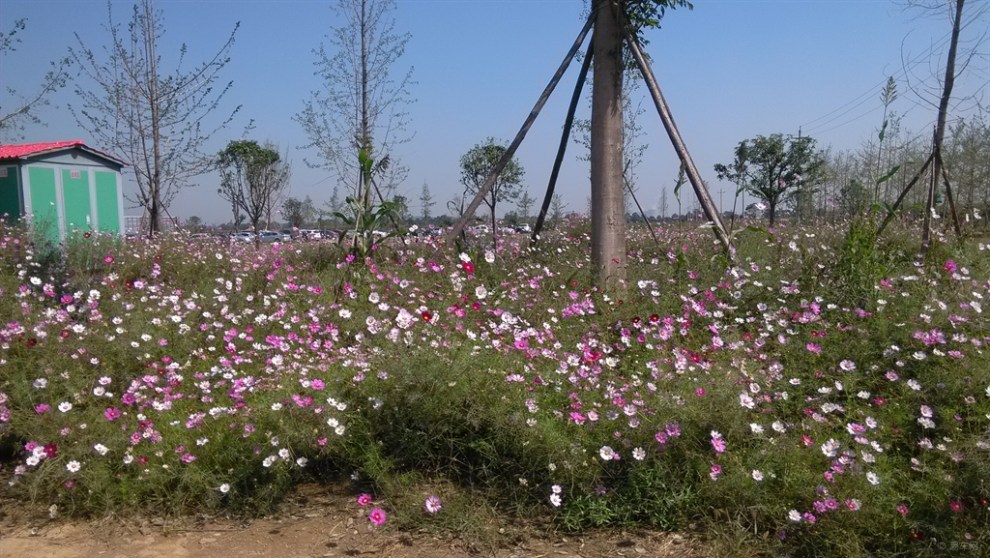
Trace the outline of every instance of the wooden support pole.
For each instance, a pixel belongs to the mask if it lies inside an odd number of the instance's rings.
[[[954,197],[949,179],[948,178],[947,171],[941,156],[940,152],[935,156],[938,160],[938,165],[941,170],[941,175],[945,186],[954,228],[957,239],[962,238],[961,228],[954,200]]]
[[[575,114],[593,57],[593,39],[588,45],[582,65],[567,112],[557,153],[547,187],[544,199],[531,236],[531,246],[535,245],[542,230],[543,225],[552,200],[556,183],[569,140]]]
[[[629,181],[627,172],[630,161],[627,160],[625,167],[623,170],[623,181],[630,196],[634,202],[655,243],[659,246],[660,242],[652,226],[649,221],[647,216],[633,190],[632,185]]]
[[[715,233],[725,252],[730,261],[735,261],[735,252],[720,216],[683,141],[653,73],[648,63],[628,25],[624,25],[623,29],[626,40],[647,85],[665,129],[685,170],[707,219],[712,222]]]
[[[473,215],[493,186],[498,176],[511,159],[561,78],[583,42],[593,23],[595,15],[593,11],[554,75],[546,87],[517,134],[475,196],[453,228],[447,235],[448,240],[456,239],[463,231],[469,218]]]
[[[935,155],[933,150],[928,158],[915,175],[902,191],[889,211],[877,231],[876,236],[878,239],[880,237],[889,223],[893,218],[896,211],[910,190],[924,174],[932,162]]]

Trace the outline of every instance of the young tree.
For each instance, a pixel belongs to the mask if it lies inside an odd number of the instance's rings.
[[[201,218],[194,215],[189,217],[186,221],[186,228],[191,232],[198,232],[202,229],[203,223]]]
[[[261,146],[254,140],[236,140],[230,142],[226,148],[217,155],[216,164],[220,171],[223,188],[231,190],[239,189],[241,193],[236,198],[254,230],[259,230],[263,219],[271,220],[271,214],[280,193],[287,188],[291,168],[272,145]]]
[[[692,7],[689,2],[682,0],[594,0],[592,6],[595,11],[594,47],[591,131],[591,167],[592,261],[596,285],[608,291],[616,291],[622,288],[626,277],[625,224],[624,214],[626,185],[623,128],[623,112],[622,91],[625,45],[622,26],[628,24],[637,38],[645,28],[658,27],[667,8]]]
[[[402,195],[394,195],[391,200],[395,205],[395,215],[399,221],[404,222],[408,220],[409,216],[409,212],[408,199]]]
[[[344,209],[344,204],[340,197],[339,190],[339,186],[334,185],[331,196],[326,205],[326,209],[330,217],[331,222],[335,227],[339,224],[335,213],[341,213]]]
[[[489,137],[485,142],[478,144],[468,151],[461,159],[461,182],[472,196],[477,194],[507,149],[493,138]],[[496,207],[498,202],[517,199],[521,192],[521,182],[525,171],[514,157],[506,165],[484,198],[484,202],[489,207],[493,235],[496,234]]]
[[[295,228],[302,228],[308,223],[312,222],[316,213],[315,207],[311,198],[308,196],[303,200],[293,197],[287,197],[282,204],[282,214],[288,227]]]
[[[556,225],[560,221],[563,216],[563,212],[566,206],[561,197],[560,194],[554,194],[551,200],[550,211],[552,223]]]
[[[110,43],[103,49],[108,55],[104,59],[85,45],[77,34],[78,49],[70,49],[70,55],[86,79],[77,83],[76,89],[79,105],[68,105],[79,125],[103,147],[124,159],[134,176],[138,191],[135,202],[147,212],[150,236],[159,230],[161,214],[165,212],[180,188],[188,185],[190,179],[210,170],[214,158],[202,151],[213,133],[229,124],[240,106],[218,121],[210,119],[218,111],[233,82],[220,82],[220,73],[230,60],[229,55],[239,23],[219,49],[203,63],[190,67],[185,61],[186,47],[180,49],[175,70],[170,72],[160,68],[162,59],[158,51],[158,41],[165,31],[163,13],[155,8],[152,0],[140,0],[133,7],[131,20],[125,31],[113,20],[111,4],[108,0],[108,28]]]
[[[777,208],[791,200],[799,190],[813,185],[819,180],[824,167],[824,157],[815,147],[815,139],[808,137],[797,137],[774,134],[770,136],[760,136],[740,142],[735,150],[735,159],[732,165],[716,164],[715,169],[719,178],[729,180],[764,201],[768,207],[769,225],[774,226]]]
[[[294,118],[303,128],[310,141],[307,147],[317,150],[322,166],[336,173],[340,183],[346,186],[348,196],[361,201],[362,211],[369,212],[373,203],[371,182],[365,179],[358,155],[363,152],[368,159],[387,163],[376,178],[385,197],[407,176],[407,169],[398,162],[392,152],[395,146],[408,141],[406,107],[411,101],[409,89],[412,84],[412,68],[408,69],[396,79],[395,68],[404,53],[411,34],[397,34],[392,13],[396,7],[393,0],[338,0],[337,12],[344,22],[332,30],[328,38],[329,45],[322,44],[313,52],[316,56],[316,75],[322,79],[324,89],[312,92],[303,109]]]
[[[424,182],[419,200],[420,200],[422,209],[422,218],[424,222],[430,221],[431,213],[431,208],[435,205],[428,184]]]
[[[21,94],[11,85],[6,85],[6,93],[14,103],[12,108],[8,105],[0,108],[0,141],[7,139],[22,139],[25,123],[40,124],[40,120],[36,114],[37,109],[49,104],[49,96],[66,85],[69,75],[68,71],[72,61],[70,57],[64,57],[50,63],[50,68],[37,86],[26,96]],[[26,19],[14,20],[11,30],[0,36],[0,62],[16,49],[16,45],[21,42],[18,34],[26,29]]]
[[[528,194],[528,191],[524,191],[517,202],[517,206],[521,214],[520,216],[523,220],[527,220],[529,217],[529,212],[536,200]]]

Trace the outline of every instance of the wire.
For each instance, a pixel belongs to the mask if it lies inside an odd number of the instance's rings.
[[[830,125],[850,113],[863,106],[885,87],[888,78],[885,79],[865,92],[825,114],[802,124],[801,128],[806,129],[808,134],[819,134],[834,130],[852,123],[874,112],[875,109],[868,111],[834,126]],[[899,85],[906,76],[908,69],[916,65],[929,55],[929,53],[945,45],[951,38],[951,31],[940,40],[933,44],[929,52],[921,54],[903,64],[900,70],[890,75]],[[979,12],[970,17],[969,21],[964,23],[964,27],[972,23],[981,16]]]

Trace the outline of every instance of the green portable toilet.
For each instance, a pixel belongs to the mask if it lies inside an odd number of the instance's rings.
[[[88,147],[80,140],[14,145],[0,145],[0,215],[5,215],[8,221],[26,221],[41,238],[56,242],[62,241],[68,236],[85,232],[120,234],[124,233],[123,203],[121,170],[125,163],[116,158]]]

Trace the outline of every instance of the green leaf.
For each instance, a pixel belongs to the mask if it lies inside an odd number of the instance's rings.
[[[896,165],[888,171],[885,175],[881,177],[876,181],[876,185],[879,185],[891,179],[900,169],[900,165]]]
[[[358,156],[359,160],[359,164],[365,176],[370,176],[374,162],[373,158],[371,157],[366,149],[363,148],[359,150]]]

